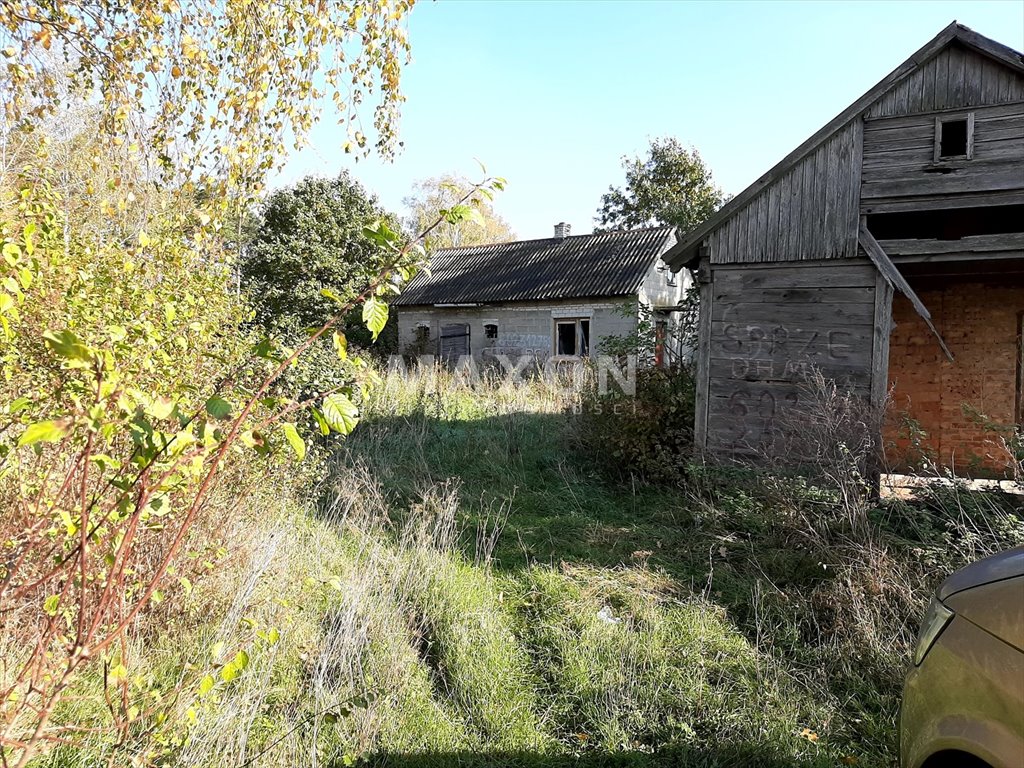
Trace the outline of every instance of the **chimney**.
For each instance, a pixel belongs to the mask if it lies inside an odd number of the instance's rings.
[[[564,239],[570,235],[571,225],[563,222],[554,225],[554,237],[557,239]]]

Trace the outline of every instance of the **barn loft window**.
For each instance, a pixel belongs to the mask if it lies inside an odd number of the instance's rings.
[[[416,336],[416,341],[420,343],[430,342],[431,330],[429,325],[418,325],[415,330]]]
[[[555,325],[555,354],[561,356],[578,356],[583,357],[589,355],[590,335],[590,319],[558,319]]]
[[[485,337],[487,339],[498,339],[498,328],[497,324],[493,323],[488,323],[484,325]]]
[[[940,117],[936,118],[936,129],[934,159],[939,160],[972,158],[973,152],[973,141],[974,113],[946,118]]]

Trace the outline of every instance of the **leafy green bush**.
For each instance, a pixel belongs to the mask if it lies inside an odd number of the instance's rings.
[[[636,475],[650,481],[669,482],[679,480],[686,458],[692,452],[695,387],[693,376],[689,368],[680,366],[671,368],[646,367],[637,370],[635,394],[631,395],[614,388],[602,396],[592,387],[584,392],[580,406],[582,425],[580,433],[584,449],[602,469],[614,476]]]

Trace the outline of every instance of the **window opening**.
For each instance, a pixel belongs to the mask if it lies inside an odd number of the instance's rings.
[[[590,354],[590,319],[558,319],[555,325],[555,354],[561,356],[577,356],[584,357]]]
[[[655,322],[655,365],[659,367],[664,367],[666,363],[665,349],[668,327],[667,318],[658,318]]]
[[[577,337],[575,321],[560,321],[556,323],[556,353],[559,355],[577,355],[577,350],[576,343]]]
[[[484,324],[485,338],[488,339],[498,339],[498,326],[495,324]]]
[[[971,158],[973,146],[973,114],[949,119],[936,118],[935,159]]]
[[[420,325],[415,328],[416,340],[419,343],[425,343],[430,341],[431,335],[431,330],[429,325]]]

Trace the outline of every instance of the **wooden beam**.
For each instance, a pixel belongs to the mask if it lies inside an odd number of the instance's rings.
[[[1024,232],[1005,233],[969,236],[956,240],[922,239],[900,239],[884,240],[879,243],[885,252],[892,257],[901,256],[924,256],[926,261],[929,256],[948,254],[960,256],[969,256],[973,254],[984,254],[994,252],[1014,252],[1024,255]]]
[[[1024,191],[1018,190],[989,193],[966,193],[962,195],[913,196],[908,198],[887,198],[865,199],[861,205],[861,214],[888,213],[927,210],[939,210],[952,208],[985,207],[1000,205],[1017,205],[1024,204]]]
[[[861,246],[886,280],[894,289],[898,290],[910,300],[918,314],[922,317],[938,341],[942,349],[950,362],[955,362],[954,357],[933,322],[930,313],[884,250],[868,229],[865,217],[861,216],[859,232],[859,241]]]

